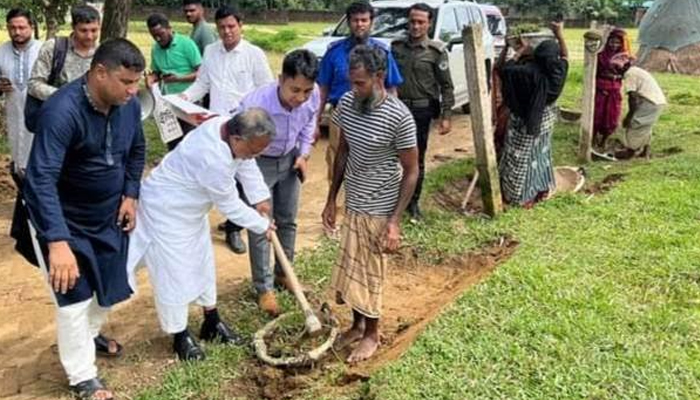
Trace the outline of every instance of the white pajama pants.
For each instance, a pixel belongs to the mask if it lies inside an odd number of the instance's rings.
[[[75,385],[81,382],[97,377],[97,368],[95,364],[96,354],[94,339],[98,335],[110,309],[99,306],[97,299],[94,297],[87,300],[62,307],[57,307],[56,318],[59,358],[67,375],[70,385]]]
[[[159,301],[156,296],[155,303],[162,330],[169,334],[173,334],[181,332],[187,328],[188,320],[189,304],[176,305],[166,304]],[[203,293],[192,302],[203,307],[215,307],[217,298],[216,282],[214,280],[213,284],[209,285]]]

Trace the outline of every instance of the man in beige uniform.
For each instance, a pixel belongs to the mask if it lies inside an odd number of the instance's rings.
[[[392,44],[392,51],[405,82],[398,89],[398,96],[411,112],[415,121],[419,156],[419,175],[415,191],[408,207],[408,211],[412,219],[417,220],[421,218],[419,203],[425,171],[425,160],[431,123],[433,119],[439,118],[439,134],[448,134],[451,129],[451,111],[455,104],[453,85],[450,74],[448,57],[444,43],[428,39],[428,31],[433,20],[433,9],[424,3],[416,3],[410,7],[407,14],[409,27],[407,37],[395,40]]]

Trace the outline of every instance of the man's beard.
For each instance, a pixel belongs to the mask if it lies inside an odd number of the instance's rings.
[[[369,32],[367,32],[359,36],[353,34],[352,36],[353,44],[355,45],[359,45],[366,44],[369,38]]]
[[[375,103],[379,97],[379,92],[375,89],[373,89],[371,95],[367,97],[363,98],[355,96],[353,102],[353,107],[358,111],[363,114],[368,114],[372,112],[375,107]]]
[[[25,39],[19,38],[11,38],[12,42],[15,47],[18,47],[24,45],[30,41],[31,40],[31,36]]]

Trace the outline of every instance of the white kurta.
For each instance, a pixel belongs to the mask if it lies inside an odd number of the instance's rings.
[[[42,42],[37,40],[33,40],[21,51],[17,51],[10,40],[0,46],[0,76],[7,78],[11,81],[14,91],[4,94],[5,98],[6,119],[8,136],[13,161],[17,170],[26,168],[33,138],[33,134],[26,129],[24,121],[24,109],[27,90],[27,82],[30,76],[33,65],[37,58]]]
[[[234,178],[245,184],[247,196],[252,204],[268,199],[270,194],[255,160],[238,160],[233,158],[229,146],[221,139],[220,128],[230,117],[215,117],[189,133],[177,147],[165,157],[159,165],[142,183],[136,225],[130,240],[128,263],[131,287],[135,288],[134,271],[142,260],[146,263],[157,301],[169,305],[182,305],[192,302],[216,281],[214,258],[208,215],[214,206],[231,221],[258,234],[265,233],[270,221],[240,199]]]

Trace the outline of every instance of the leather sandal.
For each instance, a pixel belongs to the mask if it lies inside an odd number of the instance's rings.
[[[94,339],[96,354],[98,356],[110,358],[115,358],[121,356],[123,351],[123,346],[113,339],[107,337],[102,334],[98,334]],[[110,343],[114,343],[116,346],[116,352],[110,352]]]
[[[93,378],[88,380],[81,382],[75,385],[69,386],[72,392],[76,399],[83,400],[114,400],[113,394],[108,397],[97,397],[96,394],[101,391],[105,391],[112,392],[107,389],[99,378]]]

